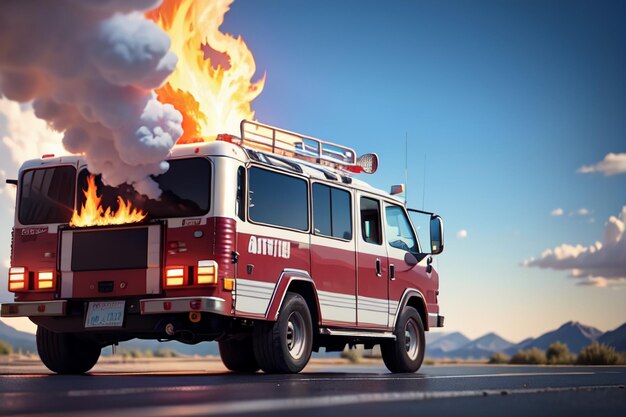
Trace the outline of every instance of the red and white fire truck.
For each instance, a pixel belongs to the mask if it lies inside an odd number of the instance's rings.
[[[380,345],[384,362],[391,372],[414,372],[422,365],[425,349],[425,330],[444,326],[438,303],[438,276],[431,257],[443,251],[442,218],[432,213],[422,212],[430,226],[430,242],[419,241],[404,201],[354,178],[354,173],[375,171],[378,163],[375,153],[357,158],[353,149],[255,122],[241,121],[241,137],[220,134],[217,141],[175,146],[169,158],[170,170],[154,178],[163,192],[159,200],[148,199],[129,186],[109,187],[95,176],[100,205],[116,210],[121,202],[128,202],[148,215],[137,223],[86,227],[71,226],[72,214],[85,205],[89,183],[94,181],[81,156],[51,156],[25,162],[19,172],[17,200],[8,287],[15,295],[14,302],[1,305],[1,317],[29,317],[37,326],[37,347],[43,363],[55,373],[85,373],[96,364],[103,347],[135,338],[179,341],[192,344],[204,341],[218,341],[222,362],[233,372],[297,373],[305,367],[313,350],[340,351],[348,344]]]

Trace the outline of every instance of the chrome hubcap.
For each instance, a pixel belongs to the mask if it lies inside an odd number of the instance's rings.
[[[305,327],[303,318],[299,312],[293,311],[288,318],[286,340],[289,353],[295,359],[300,359],[304,353],[305,337]]]
[[[405,348],[408,356],[411,361],[415,360],[418,356],[419,351],[418,334],[418,328],[416,323],[413,319],[409,319],[406,324],[404,329],[405,337]]]

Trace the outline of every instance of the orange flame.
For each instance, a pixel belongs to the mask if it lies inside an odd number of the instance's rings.
[[[250,103],[263,91],[265,76],[253,84],[251,80],[256,70],[256,65],[252,54],[241,37],[236,38],[229,34],[220,32],[219,28],[223,22],[224,16],[233,0],[166,0],[160,7],[148,13],[147,17],[156,22],[171,38],[171,50],[177,55],[179,60],[176,68],[164,86],[155,91],[160,102],[172,104],[183,116],[183,135],[176,143],[188,143],[212,140],[220,133],[239,134],[239,122],[244,119],[255,119]]]
[[[117,196],[119,207],[116,212],[111,212],[111,207],[107,207],[105,212],[101,204],[102,197],[98,195],[94,175],[88,176],[88,188],[82,191],[86,198],[85,204],[82,205],[80,212],[75,209],[69,226],[78,227],[113,225],[138,222],[144,219],[147,214],[142,211],[132,207],[130,201],[125,201],[121,196]]]

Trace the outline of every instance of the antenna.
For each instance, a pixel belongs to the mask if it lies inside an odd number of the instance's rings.
[[[426,174],[426,151],[424,154],[423,173],[423,187],[422,206],[422,210],[424,210],[425,200],[425,194]]]
[[[407,204],[408,198],[408,132],[405,131],[405,205]]]

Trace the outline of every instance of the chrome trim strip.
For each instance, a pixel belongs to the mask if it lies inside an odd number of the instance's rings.
[[[161,239],[161,225],[150,225],[148,228],[148,242],[147,265],[148,268],[160,268]]]
[[[69,271],[61,272],[61,298],[71,298],[73,294],[73,280],[74,282],[73,272]]]
[[[153,314],[177,313],[194,312],[207,312],[221,314],[226,314],[225,303],[224,299],[216,297],[174,297],[172,298],[166,298],[144,299],[140,300],[140,310],[142,315]],[[193,301],[200,301],[200,307],[197,309],[192,309],[189,303]],[[166,310],[164,306],[166,302],[170,302],[170,308]]]
[[[339,330],[327,328],[320,328],[320,334],[330,336],[356,337],[359,338],[387,338],[395,340],[396,336],[390,332],[374,332],[358,330],[355,331],[351,330]]]
[[[146,270],[146,294],[160,294],[160,285],[161,281],[159,267],[155,268],[150,268]]]
[[[61,281],[61,298],[71,298],[73,295],[73,274],[71,266],[73,235],[73,231],[69,230],[63,230],[61,238],[61,259],[60,263]]]
[[[56,300],[54,301],[36,301],[12,303],[4,303],[0,305],[0,317],[22,317],[45,316],[65,316],[67,301],[63,300]],[[43,305],[44,311],[38,311]]]

